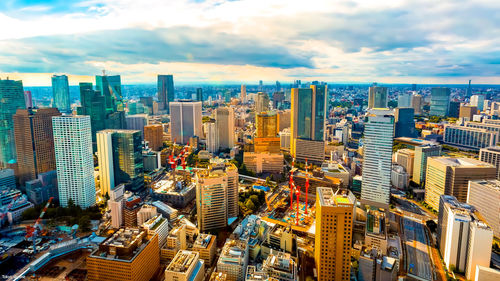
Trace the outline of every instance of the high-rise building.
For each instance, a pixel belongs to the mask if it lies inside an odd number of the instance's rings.
[[[278,115],[274,112],[265,112],[261,113],[257,113],[255,121],[256,127],[256,138],[273,138],[277,136],[278,132],[278,126],[279,122],[278,119]]]
[[[494,165],[497,169],[497,179],[499,179],[500,181],[500,147],[498,146],[491,146],[493,147],[489,147],[480,149],[479,158],[479,160]]]
[[[220,107],[216,109],[215,116],[215,121],[217,136],[218,149],[222,149],[233,148],[235,144],[234,125],[234,109],[230,107]]]
[[[427,161],[428,157],[441,156],[441,146],[436,144],[424,144],[426,145],[416,146],[415,149],[415,155],[414,160],[413,175],[412,180],[416,183],[423,186],[425,182],[426,177]]]
[[[216,123],[213,119],[208,122],[203,123],[205,137],[206,141],[206,150],[212,153],[214,153],[219,150],[218,137],[218,132],[216,128]]]
[[[143,136],[144,136],[144,127],[148,125],[148,115],[146,114],[138,114],[134,115],[127,115],[126,118],[126,129],[131,130],[140,130]]]
[[[468,121],[472,121],[473,120],[473,116],[478,113],[477,107],[476,106],[472,106],[464,105],[462,106],[460,106],[459,117],[460,118],[467,118]]]
[[[99,165],[99,172],[101,187],[101,195],[107,194],[119,184],[125,183],[127,190],[138,191],[142,189],[144,185],[144,174],[142,152],[142,140],[140,131],[134,130],[111,130],[110,129],[97,132],[98,157]]]
[[[202,102],[202,106],[203,104],[203,89],[201,88],[197,88],[196,91],[196,100]]]
[[[26,108],[30,108],[34,106],[33,105],[32,95],[31,91],[24,91],[24,96],[25,100]]]
[[[461,202],[466,202],[468,191],[468,181],[478,179],[496,179],[496,168],[492,165],[475,159],[467,158],[432,157],[427,159],[427,168],[425,188],[425,202],[436,210],[439,208],[440,195],[451,195],[455,197]]]
[[[199,253],[200,255],[200,259],[204,260],[206,265],[210,267],[212,264],[215,258],[217,249],[216,236],[214,235],[201,233],[197,238],[193,245],[193,246],[192,250]]]
[[[61,115],[57,108],[49,108],[31,109],[18,109],[16,113],[13,117],[14,125],[15,139],[17,155],[17,175],[22,186],[27,181],[36,179],[40,173],[48,172],[56,169],[52,123],[52,117]]]
[[[331,188],[323,187],[318,187],[316,194],[316,211],[315,252],[316,268],[318,276],[318,281],[329,280],[350,280],[350,267],[353,225],[356,200],[353,194],[349,191],[341,194],[338,192],[334,193]]]
[[[80,93],[81,107],[77,107],[77,115],[86,115],[90,116],[91,124],[92,140],[94,144],[93,148],[95,152],[97,148],[96,143],[96,132],[105,129],[125,129],[127,125],[126,126],[125,111],[114,111],[107,107],[106,102],[106,98],[100,90],[94,91],[93,88],[92,83],[80,83]],[[116,86],[113,91],[106,87],[108,95],[109,94],[114,91],[118,91]],[[111,100],[111,104],[116,104],[114,100]],[[110,84],[106,82],[100,86]],[[108,96],[107,100],[111,99]],[[105,78],[104,81],[108,81]]]
[[[449,117],[458,118],[460,113],[461,102],[457,101],[450,101],[449,103],[448,112],[447,116]]]
[[[255,104],[255,112],[258,113],[264,112],[269,110],[269,107],[270,99],[268,94],[263,92],[259,92],[256,97]]]
[[[411,98],[411,106],[414,110],[414,114],[417,115],[421,115],[422,113],[422,109],[423,99],[421,95],[414,92]]]
[[[60,205],[64,207],[68,206],[68,201],[72,200],[74,204],[84,208],[90,207],[95,204],[96,200],[94,176],[94,169],[92,151],[91,125],[89,116],[54,116],[52,120],[58,184]]]
[[[169,103],[174,101],[175,99],[174,84],[173,79],[173,75],[158,75],[158,96],[159,106],[161,110],[166,110],[168,114],[170,108]]]
[[[311,88],[293,88],[291,94],[291,152],[292,156],[299,160],[305,160],[307,157],[311,162],[320,163],[324,160],[325,149],[324,151],[326,107],[327,87],[326,85],[317,86],[312,84]]]
[[[389,203],[390,196],[391,180],[392,147],[393,141],[394,119],[389,110],[370,110],[368,116],[368,121],[365,126],[364,137],[364,148],[363,146],[364,159],[362,169],[363,179],[361,193],[361,200],[369,204],[381,205],[387,207]]]
[[[92,252],[86,259],[88,273],[86,278],[90,281],[120,281],[124,280],[137,281],[147,281],[152,279],[160,266],[158,235],[149,236],[146,229],[128,228],[117,230],[113,235],[102,242],[97,249]]]
[[[189,251],[185,250],[182,250],[177,253],[173,259],[167,267],[165,271],[165,281],[203,281],[205,273],[205,265],[204,261],[200,259],[198,252]]]
[[[472,96],[472,93],[471,80],[469,80],[467,91],[466,95],[469,97]]]
[[[388,106],[388,91],[387,87],[372,86],[369,88],[368,103],[368,109],[372,109],[376,108],[380,109],[389,107]]]
[[[53,75],[51,78],[52,83],[53,99],[53,107],[57,108],[62,112],[66,112],[66,113],[71,111],[70,102],[69,88],[68,77],[65,75]]]
[[[285,100],[285,93],[283,92],[274,92],[272,96],[272,99],[273,109],[282,109],[283,107],[283,103]]]
[[[0,80],[0,167],[6,167],[7,165],[16,163],[16,151],[14,131],[13,116],[16,113],[17,109],[25,109],[25,103],[23,86],[22,81],[8,80]]]
[[[258,90],[261,91],[263,90],[263,81],[261,80],[259,80],[259,85]]]
[[[409,107],[405,108],[401,108],[397,107],[394,112],[395,122],[395,137],[416,137],[416,132],[414,118],[414,109]]]
[[[107,113],[110,113],[118,111],[124,111],[124,107],[122,99],[121,79],[120,75],[115,75],[111,76],[105,75],[96,75],[96,90],[100,91],[105,100],[105,105]]]
[[[208,230],[218,229],[226,227],[229,218],[238,216],[239,211],[238,200],[238,171],[235,165],[230,163],[220,162],[222,163],[214,163],[206,170],[201,171],[196,174],[196,199],[198,223],[198,227],[202,233]]]
[[[155,151],[160,151],[163,146],[163,125],[159,124],[153,124],[144,127],[144,140],[147,141],[150,148]]]
[[[241,85],[241,89],[240,94],[241,100],[243,103],[246,102],[246,95],[247,97],[246,89],[246,85]]]
[[[457,146],[470,149],[479,150],[479,149],[494,146],[496,145],[500,138],[499,132],[495,131],[491,131],[487,129],[471,127],[467,126],[461,126],[453,124],[445,124],[444,128],[443,141],[446,144]]]
[[[485,99],[484,95],[473,95],[472,97],[471,95],[470,102],[471,106],[474,106],[481,111],[485,110],[484,109],[484,103]]]
[[[413,106],[411,106],[412,98],[412,94],[408,92],[400,92],[398,96],[398,108],[408,108]]]
[[[476,210],[474,206],[461,203],[453,196],[444,195],[440,197],[439,206],[438,229],[438,240],[443,261],[448,269],[454,269],[461,272],[465,272],[466,278],[471,279],[475,276],[476,270],[476,266],[489,266],[491,255],[491,246],[493,239],[493,230],[482,220],[482,216]]]
[[[200,137],[202,134],[202,107],[201,102],[197,101],[185,100],[181,100],[169,103],[170,111],[170,121],[171,139],[177,143],[186,144],[189,142],[189,138],[196,136]]]
[[[433,116],[447,116],[449,107],[451,93],[449,88],[439,87],[435,87],[431,89],[431,97],[430,112],[429,114]]]
[[[500,237],[500,223],[498,211],[500,210],[500,181],[496,180],[469,180],[468,191],[467,204],[474,206],[479,212],[487,223],[489,224],[493,231],[495,236]]]
[[[15,174],[13,169],[0,169],[0,187],[15,188],[16,186]],[[3,206],[3,201],[2,204]]]

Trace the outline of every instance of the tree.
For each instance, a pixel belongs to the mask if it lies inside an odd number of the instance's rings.
[[[252,201],[253,200],[247,199],[245,203],[245,206],[250,210],[254,211],[256,210],[256,206],[255,205]]]
[[[69,198],[67,204],[68,204],[68,208],[74,208],[75,206],[74,202],[72,198]]]
[[[78,220],[79,228],[84,232],[90,231],[91,224],[89,216],[85,215]]]
[[[259,199],[257,195],[251,195],[249,198],[255,206],[259,206],[260,204]]]

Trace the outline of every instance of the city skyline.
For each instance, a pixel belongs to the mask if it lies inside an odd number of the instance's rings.
[[[67,73],[71,86],[81,82],[93,82],[92,75],[99,74],[104,69],[112,75],[121,74],[126,84],[154,83],[156,74],[173,73],[179,82],[208,82],[291,81],[298,79],[347,82],[414,83],[423,84],[448,83],[465,83],[471,78],[475,84],[492,84],[499,80],[498,59],[500,50],[497,35],[500,31],[497,24],[500,5],[494,1],[445,1],[424,3],[413,1],[399,1],[385,4],[377,1],[317,1],[313,3],[298,1],[221,1],[150,1],[146,4],[127,0],[79,1],[69,4],[59,0],[19,1],[12,0],[0,4],[0,24],[11,27],[0,34],[0,77],[23,80],[26,86],[50,85],[50,76],[55,73]]]

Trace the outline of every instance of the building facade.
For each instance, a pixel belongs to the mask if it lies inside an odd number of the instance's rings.
[[[174,101],[175,97],[173,75],[158,75],[158,96],[159,106],[160,110],[166,110],[168,114],[169,107],[169,103]]]
[[[53,99],[53,107],[57,108],[59,111],[67,113],[71,111],[70,101],[69,88],[68,77],[65,75],[53,75],[51,78],[52,83]]]
[[[9,164],[15,164],[17,160],[14,129],[13,118],[12,118],[18,109],[25,109],[24,91],[22,81],[8,80],[0,80],[0,167],[5,167]]]
[[[431,89],[431,97],[430,112],[429,114],[433,116],[447,116],[449,109],[450,97],[451,93],[449,88],[443,88],[435,87]]]
[[[186,144],[189,142],[189,138],[196,136],[200,137],[202,134],[202,109],[201,102],[194,101],[188,100],[180,100],[176,102],[169,102],[171,120],[170,118],[170,124],[171,140],[177,143]]]

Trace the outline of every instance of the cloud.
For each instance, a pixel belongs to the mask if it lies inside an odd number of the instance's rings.
[[[91,0],[79,1],[65,6],[63,0],[36,1],[21,1],[9,0],[0,5],[0,26],[11,26],[0,34],[0,72],[66,72],[83,75],[97,72],[104,67],[110,67],[135,81],[152,77],[151,70],[166,72],[178,71],[191,79],[246,79],[241,75],[234,75],[230,71],[241,71],[253,79],[258,73],[275,76],[260,78],[265,80],[306,78],[336,81],[375,81],[383,79],[431,80],[435,77],[459,81],[473,77],[484,77],[490,81],[498,81],[500,75],[498,66],[500,54],[500,2],[492,0],[401,0],[384,2],[365,0],[245,0],[235,1],[213,0],[200,1],[190,0],[151,0],[147,1],[125,0]]]

